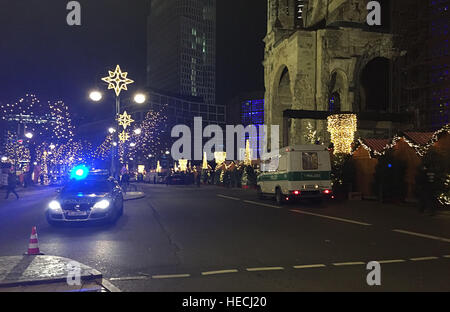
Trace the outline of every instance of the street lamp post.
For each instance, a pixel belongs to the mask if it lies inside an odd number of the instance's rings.
[[[115,71],[109,71],[109,75],[101,79],[108,84],[108,90],[112,88],[115,92],[115,113],[116,118],[115,127],[115,132],[111,127],[109,131],[113,136],[111,167],[111,173],[117,180],[119,171],[119,148],[118,143],[119,141],[124,143],[128,140],[129,136],[126,129],[133,121],[129,115],[125,112],[121,116],[121,108],[120,95],[122,90],[128,91],[127,85],[135,82],[128,78],[128,73],[121,70],[119,65],[117,65]],[[90,99],[98,103],[102,98],[101,91],[95,90],[90,93]],[[134,103],[143,104],[146,100],[146,95],[142,93],[139,93],[134,96]],[[124,130],[121,134],[120,132],[120,126],[123,126]]]
[[[116,96],[116,100],[115,104],[116,110],[116,131],[114,134],[114,142],[118,142],[119,136],[119,126],[120,104],[120,94],[122,90],[128,90],[127,85],[133,83],[134,81],[128,78],[127,79],[128,73],[126,72],[122,72],[119,65],[117,65],[115,71],[109,71],[109,76],[101,79],[108,84],[108,90],[114,89]],[[113,145],[112,150],[111,174],[118,180],[118,147]]]

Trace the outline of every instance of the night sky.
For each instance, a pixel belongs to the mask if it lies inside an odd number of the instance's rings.
[[[137,82],[129,88],[132,92],[145,86],[146,70],[146,23],[149,0],[80,0],[82,8],[82,26],[67,26],[66,21],[68,0],[0,0],[0,102],[11,102],[29,92],[34,93],[43,100],[52,100],[63,99],[68,105],[79,123],[103,118],[113,107],[106,102],[95,104],[89,102],[87,96],[90,89],[97,87],[105,88],[99,78],[106,76],[108,69],[113,69],[117,63]],[[266,30],[266,0],[217,0],[217,103],[224,104],[239,92],[263,90],[263,67],[264,45],[262,41]]]

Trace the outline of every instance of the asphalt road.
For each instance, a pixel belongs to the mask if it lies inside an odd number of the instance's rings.
[[[307,202],[278,207],[271,199],[257,200],[253,191],[206,186],[199,188],[191,186],[139,185],[147,196],[142,199],[126,202],[124,216],[114,225],[107,226],[95,225],[52,227],[45,222],[44,207],[55,194],[55,189],[44,189],[23,193],[21,199],[0,200],[0,256],[20,255],[26,251],[31,227],[37,226],[40,248],[45,254],[67,257],[88,265],[102,272],[108,280],[123,291],[450,291],[450,215],[429,216],[420,214],[409,206],[382,205],[376,202],[362,202],[328,203],[318,206]],[[381,265],[381,286],[368,286],[366,282],[367,271],[366,264],[371,261],[379,261]]]

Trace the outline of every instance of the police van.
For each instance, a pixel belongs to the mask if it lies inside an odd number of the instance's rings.
[[[299,199],[309,199],[318,200],[335,198],[332,193],[331,166],[330,155],[328,149],[322,145],[299,145],[295,146],[288,146],[278,151],[265,154],[261,161],[261,173],[258,177],[257,182],[258,193],[259,199],[268,196],[274,196],[278,204]]]

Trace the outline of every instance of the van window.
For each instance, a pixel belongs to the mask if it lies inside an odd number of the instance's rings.
[[[318,168],[318,153],[316,152],[303,152],[302,155],[302,162],[303,170],[317,170]]]

